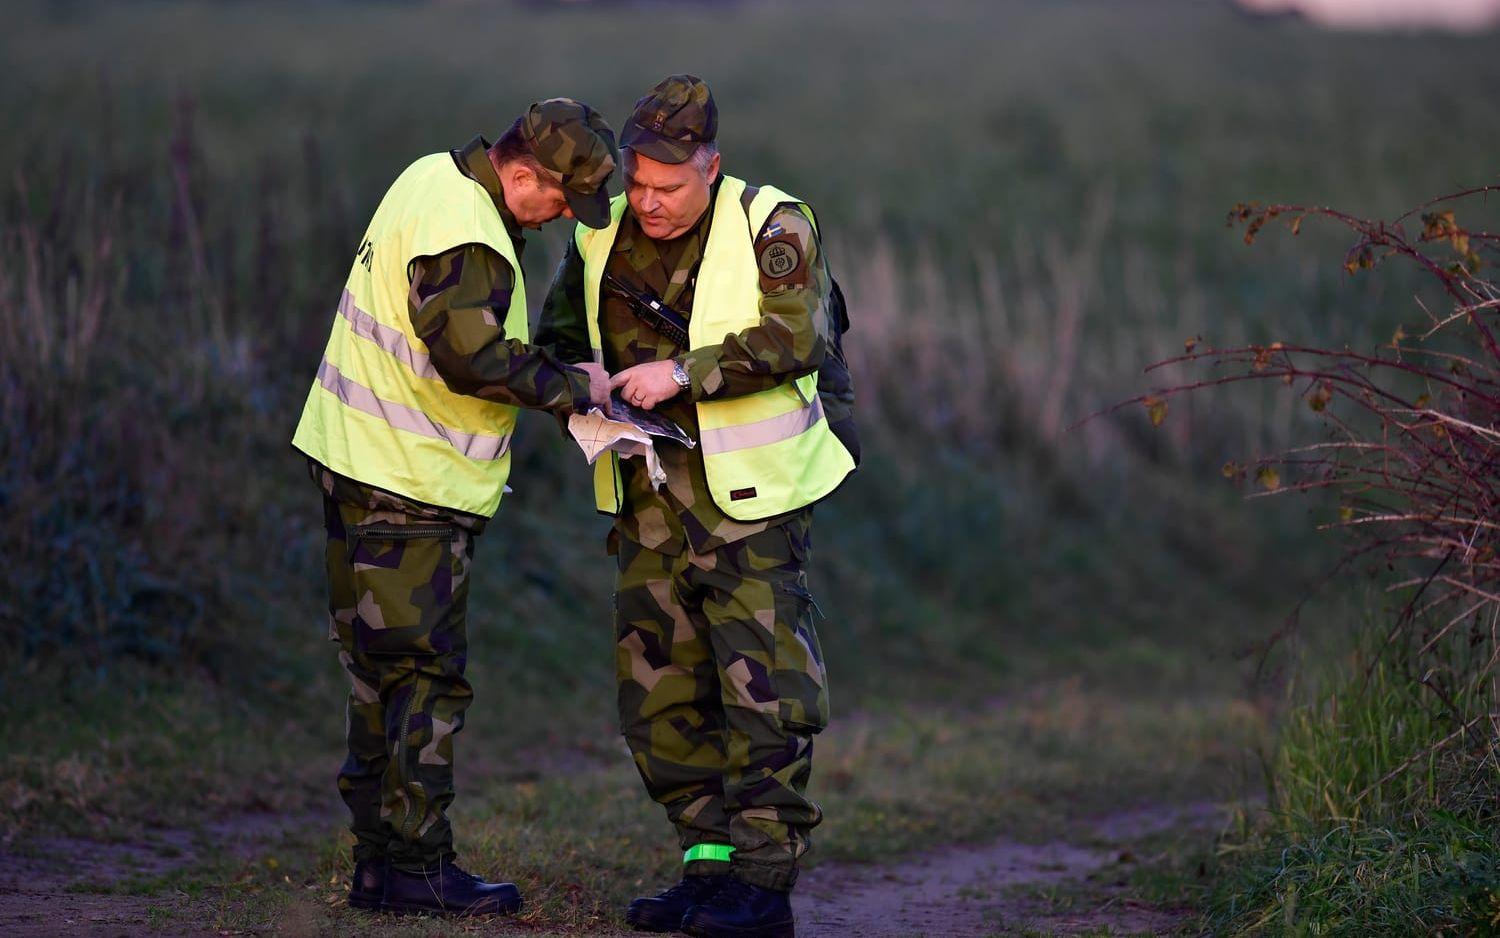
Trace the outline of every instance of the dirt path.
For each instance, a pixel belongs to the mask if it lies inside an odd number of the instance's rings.
[[[800,938],[898,938],[990,935],[1020,928],[1050,934],[1070,934],[1107,928],[1118,935],[1176,933],[1192,919],[1188,910],[1152,909],[1129,900],[1120,884],[1104,884],[1089,892],[1109,894],[1082,909],[1056,914],[1028,893],[1030,887],[1076,888],[1089,876],[1119,862],[1141,838],[1173,829],[1199,829],[1215,826],[1225,813],[1217,805],[1205,803],[1176,807],[1153,806],[1110,814],[1092,822],[1085,847],[1061,841],[1038,845],[1002,840],[981,846],[944,848],[888,866],[825,863],[807,872],[799,883],[796,904]]]
[[[305,824],[331,823],[329,819],[314,815],[259,813],[238,815],[203,825],[199,830],[154,830],[129,843],[106,842],[70,837],[53,837],[29,841],[20,847],[0,846],[0,936],[213,934],[189,923],[200,921],[191,914],[195,900],[177,891],[149,895],[121,894],[131,884],[156,879],[189,866],[212,854],[248,859],[256,857],[287,832]]]
[[[1096,875],[1122,863],[1143,839],[1169,830],[1207,830],[1219,824],[1225,813],[1219,805],[1203,803],[1180,806],[1149,806],[1096,817],[1073,842],[1061,841],[1037,845],[1001,839],[985,845],[943,848],[889,865],[824,863],[804,873],[795,897],[799,938],[956,938],[1010,933],[1018,929],[1061,935],[1101,931],[1122,935],[1178,933],[1191,919],[1189,911],[1145,907],[1130,900],[1122,881]],[[269,815],[249,815],[209,826],[201,834],[160,830],[137,842],[113,844],[64,838],[32,842],[22,850],[0,847],[0,936],[206,934],[192,912],[198,900],[180,893],[150,896],[78,891],[80,884],[119,883],[151,879],[193,862],[208,845],[250,858],[293,827],[311,822],[328,823],[328,819]],[[1080,895],[1080,906],[1060,913],[1035,893],[1049,888]],[[298,933],[297,922],[283,921],[278,932]],[[636,935],[624,930],[608,935]]]
[[[76,882],[121,878],[124,870],[155,867],[157,858],[153,852],[61,839],[29,845],[25,853],[0,852],[0,935],[120,935],[149,933],[155,916],[151,910],[164,904],[150,898],[73,892]]]

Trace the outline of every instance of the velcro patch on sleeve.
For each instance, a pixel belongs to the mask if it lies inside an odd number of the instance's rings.
[[[799,284],[805,283],[805,267],[802,254],[797,239],[790,235],[782,235],[768,239],[763,239],[757,246],[757,263],[763,279],[776,285]]]

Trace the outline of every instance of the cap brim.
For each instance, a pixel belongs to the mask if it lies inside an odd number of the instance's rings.
[[[575,219],[589,228],[602,229],[608,226],[610,219],[610,201],[607,192],[602,187],[589,196],[564,188],[566,201]]]
[[[700,144],[695,142],[684,142],[667,138],[638,125],[632,124],[626,127],[620,146],[629,149],[638,154],[663,163],[679,164],[688,160]]]

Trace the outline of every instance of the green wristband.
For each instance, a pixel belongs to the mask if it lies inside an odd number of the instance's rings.
[[[708,861],[729,862],[735,849],[732,845],[708,843],[702,843],[689,848],[684,854],[684,864],[696,861]]]

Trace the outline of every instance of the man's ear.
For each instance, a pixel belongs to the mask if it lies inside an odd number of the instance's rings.
[[[713,155],[706,169],[706,175],[707,181],[711,186],[718,178],[721,159],[721,154],[716,152]]]
[[[509,183],[519,190],[524,190],[527,186],[534,187],[538,184],[536,173],[522,161],[516,160],[509,165],[507,174]]]

